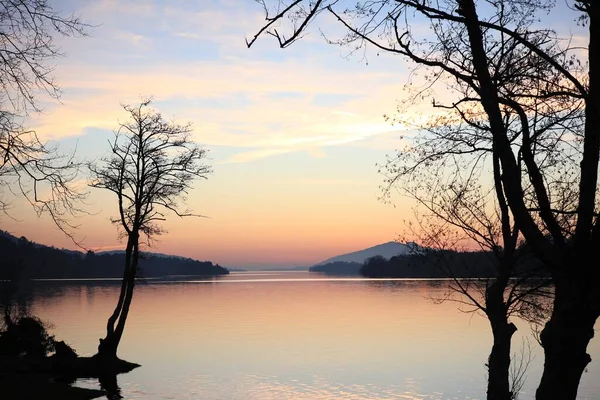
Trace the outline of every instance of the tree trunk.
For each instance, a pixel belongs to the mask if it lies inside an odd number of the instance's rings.
[[[552,316],[545,326],[540,337],[545,356],[544,369],[540,384],[536,392],[536,400],[575,400],[581,377],[591,359],[586,350],[589,342],[594,337],[594,324],[599,314],[594,309],[593,303],[582,293],[594,293],[592,288],[582,289],[578,285],[568,284],[564,279],[555,281],[556,289],[556,294]]]
[[[488,375],[487,400],[510,400],[514,397],[511,388],[509,373],[511,358],[510,359],[511,345],[511,340],[514,333],[517,330],[514,324],[510,323],[504,317],[503,321],[492,322],[493,344],[488,363]]]
[[[485,308],[486,314],[492,328],[493,340],[493,344],[488,361],[488,377],[487,400],[511,400],[513,396],[511,389],[509,373],[511,358],[511,342],[513,334],[517,331],[516,326],[508,321],[507,308],[504,298],[504,293],[509,282],[510,270],[514,261],[511,255],[506,257],[499,266],[498,276],[493,283],[486,289]]]
[[[600,140],[600,97],[598,82],[600,78],[600,4],[596,1],[580,2],[587,13],[589,29],[587,90],[585,116],[585,131],[581,164],[580,191],[577,213],[577,222],[575,234],[572,240],[574,246],[572,254],[566,254],[560,268],[552,272],[556,290],[553,312],[540,337],[545,355],[544,371],[536,395],[537,400],[559,399],[564,400],[572,400],[576,399],[580,379],[591,358],[587,351],[588,342],[593,338],[596,319],[600,316],[600,273],[597,263],[588,260],[597,260],[598,237],[600,226],[596,216],[599,150]]]
[[[139,258],[138,244],[139,236],[134,234],[129,234],[128,241],[126,249],[124,273],[119,298],[113,314],[109,318],[107,325],[107,333],[105,338],[100,340],[97,357],[106,358],[117,358],[117,350],[123,333],[133,294]]]
[[[129,279],[121,313],[116,327],[114,332],[114,336],[118,346],[124,331],[125,323],[127,319],[133,295],[133,292],[135,284],[135,278],[137,273],[137,269],[139,257],[139,254],[137,244],[134,248],[132,259],[132,264],[130,273],[128,279]]]
[[[113,359],[117,358],[117,354],[118,342],[113,334],[107,335],[103,340],[101,337],[98,347],[98,352],[96,356],[105,359]]]

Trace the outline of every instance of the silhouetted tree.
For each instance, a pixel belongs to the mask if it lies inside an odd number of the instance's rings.
[[[494,153],[493,139],[485,122],[485,112],[473,104],[478,97],[470,87],[453,86],[460,98],[450,105],[435,102],[433,107],[442,110],[441,115],[436,115],[426,122],[415,126],[421,134],[388,160],[380,170],[386,175],[383,198],[388,200],[393,188],[414,199],[425,214],[416,214],[419,226],[411,231],[429,251],[438,250],[435,258],[431,253],[427,259],[436,259],[449,276],[454,278],[453,289],[464,296],[469,303],[484,313],[490,322],[494,341],[488,364],[488,399],[508,400],[516,396],[509,379],[511,338],[517,328],[509,319],[515,314],[537,324],[545,321],[548,316],[548,281],[538,279],[548,274],[530,267],[536,265],[528,248],[518,248],[520,233],[502,187],[502,170],[498,154]],[[505,86],[509,87],[535,76],[542,77],[547,73],[546,65],[528,61],[529,54],[507,39],[494,42],[495,53],[489,57],[490,63],[500,70],[512,67],[514,72],[504,71],[502,78]],[[552,105],[550,118],[547,101],[532,99],[530,116],[526,118],[538,137],[544,131],[553,139],[581,123],[580,110],[562,102]],[[446,250],[461,250],[466,241],[477,244],[490,258],[493,273],[478,281],[456,279],[456,266],[448,263]],[[507,108],[503,113],[504,129],[516,138],[522,135],[521,116]],[[450,60],[456,50],[463,48],[457,38],[439,43],[439,50]],[[410,127],[410,117],[401,114],[395,118]],[[552,154],[544,165],[551,169],[557,157]],[[507,25],[511,19],[507,17],[501,24]],[[537,145],[544,145],[543,140],[538,140]],[[526,261],[528,267],[518,267]],[[474,74],[466,69],[461,73]],[[527,259],[521,259],[524,252]]]
[[[466,306],[465,311],[483,313],[490,323],[493,341],[491,350],[486,364],[488,375],[487,399],[493,400],[516,400],[525,369],[511,368],[512,358],[512,338],[518,327],[511,320],[514,315],[533,324],[535,329],[549,317],[552,295],[549,278],[543,276],[542,264],[533,258],[524,242],[518,247],[516,226],[507,226],[499,233],[502,223],[485,214],[485,209],[471,203],[469,208],[462,208],[466,204],[457,205],[463,199],[458,199],[446,208],[430,210],[430,215],[417,217],[419,227],[412,231],[413,237],[418,237],[422,246],[416,251],[423,261],[434,265],[452,280],[449,284],[450,290],[462,296],[457,300],[449,293],[447,297],[433,298],[435,302],[456,301]],[[483,251],[475,252],[464,250],[465,239],[476,239]],[[514,365],[526,368],[529,364],[527,360],[520,360]],[[458,252],[448,250],[461,250],[466,252]],[[504,223],[510,224],[508,217]],[[511,376],[518,369],[518,374]],[[483,274],[476,273],[484,270]]]
[[[102,160],[101,165],[90,165],[91,171],[94,177],[91,186],[111,191],[117,196],[119,215],[112,220],[121,230],[126,239],[125,260],[121,290],[115,310],[108,320],[106,337],[100,340],[97,357],[116,358],[118,346],[123,333],[133,294],[140,256],[140,236],[144,235],[148,242],[155,236],[164,232],[158,223],[165,220],[167,211],[181,217],[197,215],[188,210],[181,210],[179,204],[191,188],[193,181],[197,178],[206,178],[212,169],[202,163],[206,156],[206,151],[190,140],[191,124],[181,125],[165,121],[161,114],[149,108],[151,100],[143,100],[138,106],[123,105],[130,118],[129,122],[121,123],[111,144],[111,154]]]
[[[573,48],[570,41],[561,41],[553,30],[540,28],[537,19],[553,6],[553,2],[497,0],[477,7],[473,0],[387,0],[360,2],[349,8],[343,3],[327,0],[306,1],[298,0],[288,3],[276,2],[277,10],[273,15],[263,1],[268,21],[249,42],[249,47],[264,33],[275,37],[281,47],[286,47],[302,36],[309,24],[322,12],[330,13],[346,30],[347,36],[338,42],[360,46],[368,44],[381,51],[404,56],[426,71],[429,82],[419,94],[434,97],[436,83],[457,96],[444,107],[454,110],[459,118],[449,127],[446,145],[467,146],[475,156],[482,148],[498,161],[501,176],[496,190],[501,190],[516,225],[532,250],[551,272],[555,288],[553,311],[540,336],[545,355],[544,371],[536,395],[537,399],[575,399],[581,375],[591,360],[585,349],[594,334],[594,325],[600,313],[600,272],[594,261],[600,241],[600,220],[597,209],[598,170],[600,154],[598,74],[600,14],[600,4],[594,1],[574,0],[571,7],[578,13],[578,22],[588,28],[588,48]],[[459,122],[475,121],[478,131],[488,132],[485,136],[460,135],[453,127]],[[431,30],[411,29],[411,22],[418,18],[429,23]],[[517,58],[498,57],[507,47]],[[291,22],[288,35],[279,24],[287,20]]]
[[[55,99],[59,98],[61,92],[52,75],[53,67],[50,61],[62,55],[54,40],[54,36],[72,36],[85,35],[86,24],[74,15],[64,16],[54,10],[47,0],[7,0],[0,3],[0,208],[6,213],[9,203],[4,194],[18,192],[24,196],[38,214],[45,213],[51,217],[59,228],[72,237],[72,232],[68,217],[74,212],[79,211],[78,204],[84,195],[74,184],[80,165],[71,154],[60,154],[57,147],[41,142],[34,131],[24,128],[23,123],[30,112],[40,112],[36,94],[42,92]]]

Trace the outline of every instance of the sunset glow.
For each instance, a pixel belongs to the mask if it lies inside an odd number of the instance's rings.
[[[33,114],[27,124],[43,139],[57,143],[64,152],[75,150],[80,159],[93,161],[106,154],[113,130],[128,117],[120,105],[138,103],[143,96],[153,96],[153,106],[167,119],[181,123],[192,122],[194,139],[206,147],[214,173],[198,183],[188,197],[187,206],[207,218],[178,218],[170,215],[164,226],[168,232],[153,243],[152,251],[181,255],[234,267],[311,265],[338,254],[354,251],[407,236],[405,221],[413,219],[413,204],[398,194],[389,205],[380,200],[383,178],[376,165],[385,163],[386,156],[408,144],[402,137],[417,135],[410,123],[419,124],[438,112],[429,101],[406,103],[408,82],[418,87],[424,75],[410,75],[412,66],[402,58],[370,50],[351,55],[349,48],[328,45],[316,27],[290,49],[280,49],[267,37],[262,37],[248,50],[244,39],[254,35],[264,19],[263,9],[254,2],[221,1],[192,3],[160,1],[71,0],[58,3],[64,14],[77,13],[89,24],[88,37],[58,38],[64,57],[56,59],[54,76],[64,91],[59,103],[40,96],[43,113]],[[80,226],[75,235],[85,249],[114,249],[124,246],[109,219],[117,214],[116,198],[97,190],[90,190],[84,214],[72,222]],[[2,228],[17,236],[55,247],[76,248],[73,242],[58,231],[47,217],[38,218],[23,199],[11,199],[10,216],[1,217]],[[435,101],[447,101],[450,95],[442,83],[435,90]],[[335,24],[323,24],[331,38],[341,34]],[[560,30],[572,29],[560,18],[553,26]],[[402,102],[401,115],[396,108]]]
[[[135,104],[143,96],[154,96],[153,106],[169,120],[193,123],[195,139],[209,150],[209,162],[215,171],[207,180],[198,182],[186,205],[208,218],[182,220],[172,215],[164,225],[169,232],[154,243],[152,250],[210,261],[226,266],[275,266],[310,265],[329,257],[396,239],[404,228],[403,220],[411,217],[410,206],[397,197],[395,206],[378,201],[383,176],[377,173],[376,163],[384,163],[386,154],[401,146],[402,127],[385,122],[383,114],[393,114],[407,77],[402,59],[371,54],[350,57],[324,42],[316,31],[291,51],[282,51],[265,39],[249,50],[243,39],[254,34],[263,19],[262,9],[251,2],[244,5],[229,1],[192,4],[151,1],[102,1],[66,1],[56,7],[66,13],[75,12],[91,25],[88,38],[58,38],[64,57],[56,59],[55,78],[64,91],[60,103],[41,97],[45,111],[27,121],[43,140],[55,141],[64,152],[77,148],[78,158],[92,160],[106,154],[113,129],[127,117],[120,104]],[[78,217],[76,237],[84,247],[95,250],[120,248],[117,231],[108,219],[117,213],[115,197],[92,189],[85,210],[91,214]],[[77,248],[53,226],[47,217],[38,218],[20,198],[12,199],[11,217],[2,217],[2,229],[37,242],[58,247]]]

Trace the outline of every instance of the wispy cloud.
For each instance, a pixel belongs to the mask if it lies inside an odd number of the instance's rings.
[[[240,156],[236,159],[256,159],[258,154],[268,155],[323,146],[341,145],[361,140],[390,130],[391,126],[383,121],[382,110],[394,103],[395,90],[393,86],[375,91],[379,100],[365,103],[357,99],[341,101],[333,111],[329,107],[312,105],[310,100],[315,93],[363,94],[388,76],[380,75],[339,73],[317,74],[317,68],[298,69],[294,61],[220,65],[216,63],[185,63],[167,68],[160,65],[147,66],[135,73],[125,73],[121,71],[106,71],[90,65],[67,66],[61,69],[65,91],[62,104],[37,117],[35,122],[38,132],[47,139],[78,135],[90,128],[112,129],[127,116],[118,104],[137,102],[143,94],[153,94],[158,108],[166,116],[174,116],[180,122],[191,121],[196,129],[198,140],[207,145],[262,148],[266,151],[256,153],[251,157]],[[277,93],[300,93],[296,96],[280,97]],[[351,79],[357,83],[350,88],[343,84]],[[295,69],[299,70],[292,79],[289,73]],[[246,98],[244,103],[239,103],[238,98]]]
[[[353,144],[385,133],[391,128],[383,121],[382,114],[392,111],[403,81],[401,68],[378,68],[374,62],[369,68],[343,60],[322,40],[312,43],[309,50],[301,44],[293,51],[281,51],[270,43],[246,49],[243,39],[263,22],[262,10],[255,6],[240,6],[238,2],[200,4],[129,0],[100,0],[81,10],[80,14],[93,16],[92,23],[100,23],[89,38],[65,40],[67,57],[59,60],[55,76],[64,89],[62,104],[49,104],[44,113],[31,122],[42,138],[53,139],[81,135],[94,129],[112,130],[127,116],[120,107],[120,103],[136,103],[143,95],[154,95],[156,107],[166,116],[193,123],[198,141],[209,146],[245,147],[250,150],[233,156],[227,162],[244,162],[295,151],[304,151],[318,156],[321,147]],[[344,68],[325,68],[324,63],[340,63]]]
[[[220,163],[222,164],[233,163],[241,163],[245,162],[254,161],[260,159],[277,155],[285,154],[294,150],[282,148],[280,149],[266,149],[256,150],[239,153]]]
[[[294,179],[286,181],[282,181],[281,184],[300,186],[353,186],[372,186],[372,182],[353,180],[355,179],[311,179],[308,178],[304,179]]]

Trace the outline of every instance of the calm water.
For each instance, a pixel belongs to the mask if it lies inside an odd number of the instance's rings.
[[[485,317],[458,311],[456,303],[434,304],[430,297],[441,297],[446,291],[443,281],[401,281],[328,278],[306,272],[261,272],[257,273],[233,273],[226,277],[205,281],[178,281],[152,280],[137,286],[119,354],[121,358],[141,364],[140,368],[116,378],[124,399],[273,400],[297,399],[316,400],[335,399],[362,400],[393,399],[485,399],[486,363],[492,337]],[[117,301],[119,282],[92,281],[36,282],[32,303],[34,311],[43,319],[52,322],[55,337],[70,344],[82,355],[94,355],[99,337],[103,336],[105,322]],[[600,400],[600,341],[595,337],[588,348],[593,360],[580,385],[579,399]],[[543,360],[538,344],[531,339],[532,360],[520,399],[533,399]],[[531,332],[526,324],[516,321],[520,329],[514,340],[516,352]],[[76,381],[77,386],[98,388],[98,380],[89,379]]]

